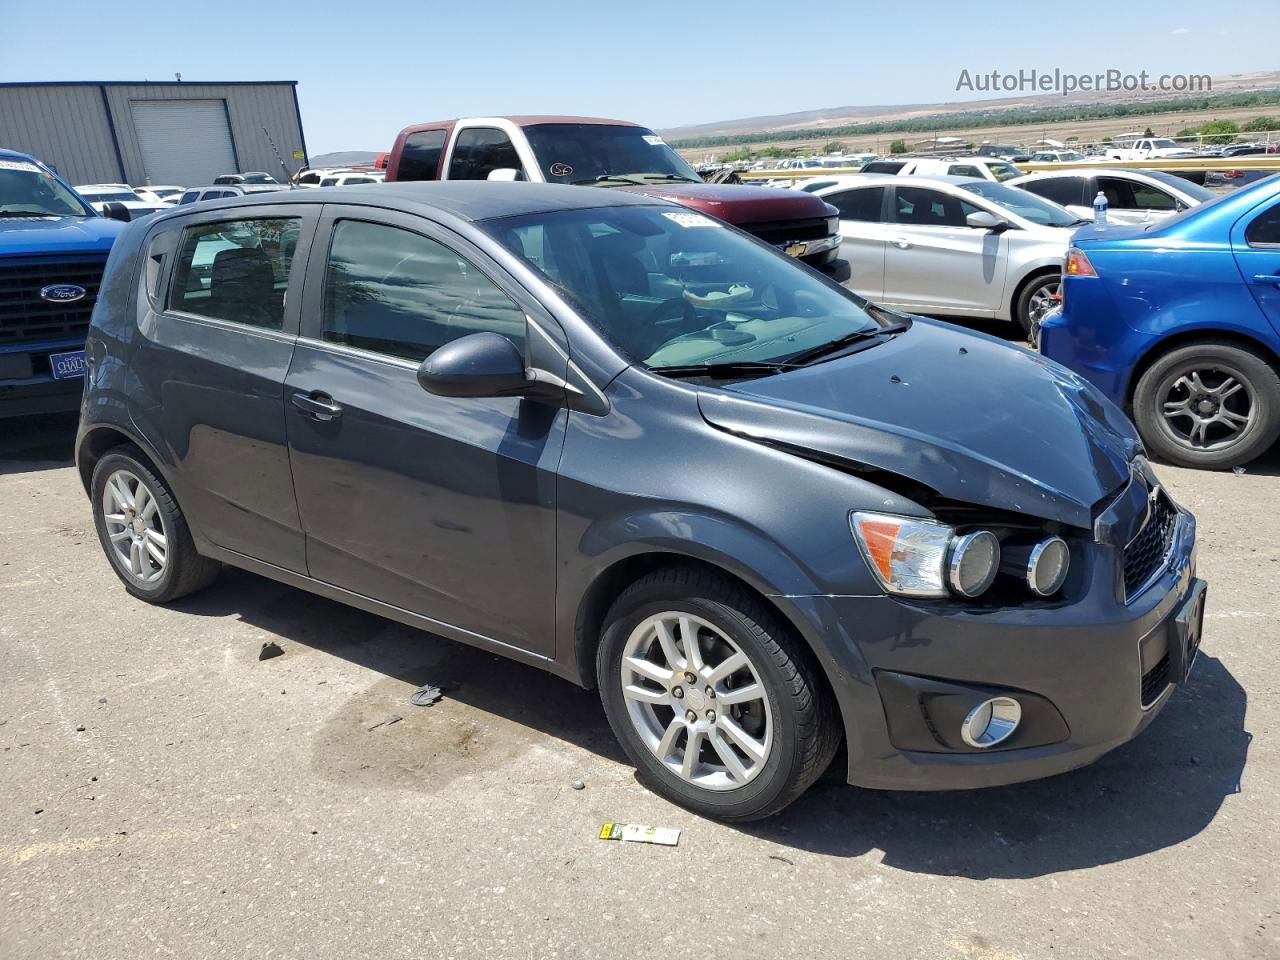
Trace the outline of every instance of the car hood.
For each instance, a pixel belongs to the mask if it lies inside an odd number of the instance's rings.
[[[115,238],[126,225],[119,221],[99,217],[43,219],[27,218],[6,219],[0,214],[0,256],[33,256],[53,254],[71,254],[108,253]]]
[[[1001,508],[1090,530],[1093,505],[1122,486],[1130,476],[1130,462],[1142,446],[1125,415],[1082,378],[1038,354],[940,322],[916,318],[911,329],[878,346],[786,373],[699,392],[699,404],[705,420],[723,430],[860,470],[886,471],[914,480],[953,500]]]
[[[1118,241],[1144,236],[1150,233],[1152,228],[1163,224],[1157,220],[1149,223],[1126,225],[1109,224],[1101,225],[1092,223],[1079,227],[1071,237],[1072,243],[1079,244]]]
[[[737,225],[770,221],[821,218],[837,216],[838,211],[819,197],[800,191],[739,185],[691,184],[657,184],[611,188],[675,202]]]

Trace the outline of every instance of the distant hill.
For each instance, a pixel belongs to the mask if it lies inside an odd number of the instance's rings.
[[[349,151],[339,151],[310,156],[310,164],[313,168],[320,167],[331,167],[350,166],[374,163],[380,151],[368,151],[353,150]]]

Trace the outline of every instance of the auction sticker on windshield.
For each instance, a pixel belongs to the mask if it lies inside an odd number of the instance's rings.
[[[86,372],[85,351],[76,351],[49,355],[49,361],[52,374],[55,379],[66,379],[84,376]]]
[[[10,170],[22,172],[39,174],[44,172],[36,165],[28,162],[20,161],[0,160],[0,170]]]
[[[703,215],[694,213],[664,212],[663,216],[669,220],[683,227],[713,227],[717,225],[716,221]]]

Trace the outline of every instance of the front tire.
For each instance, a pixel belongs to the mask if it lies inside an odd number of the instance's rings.
[[[1280,435],[1280,374],[1266,358],[1245,346],[1219,341],[1207,341],[1176,348],[1158,359],[1142,375],[1135,390],[1133,404],[1135,422],[1149,450],[1163,460],[1184,467],[1219,470],[1248,462],[1265,452]]]
[[[90,486],[96,531],[111,566],[130,594],[151,603],[164,604],[205,587],[218,575],[220,564],[197,553],[182,512],[167,485],[152,469],[138,447],[130,444],[113,449],[100,460],[93,472]]]
[[[655,571],[634,583],[620,595],[607,616],[597,659],[597,679],[605,712],[617,737],[647,785],[662,796],[699,814],[728,821],[746,821],[771,816],[792,802],[826,770],[839,744],[840,729],[831,695],[812,656],[773,609],[739,583],[700,567],[677,565]]]

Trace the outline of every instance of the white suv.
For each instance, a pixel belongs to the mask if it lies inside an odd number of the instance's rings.
[[[900,175],[955,176],[972,177],[1000,182],[1022,175],[1022,171],[1008,161],[998,157],[962,156],[963,157],[881,159],[873,161],[862,168],[862,173],[883,173]]]

